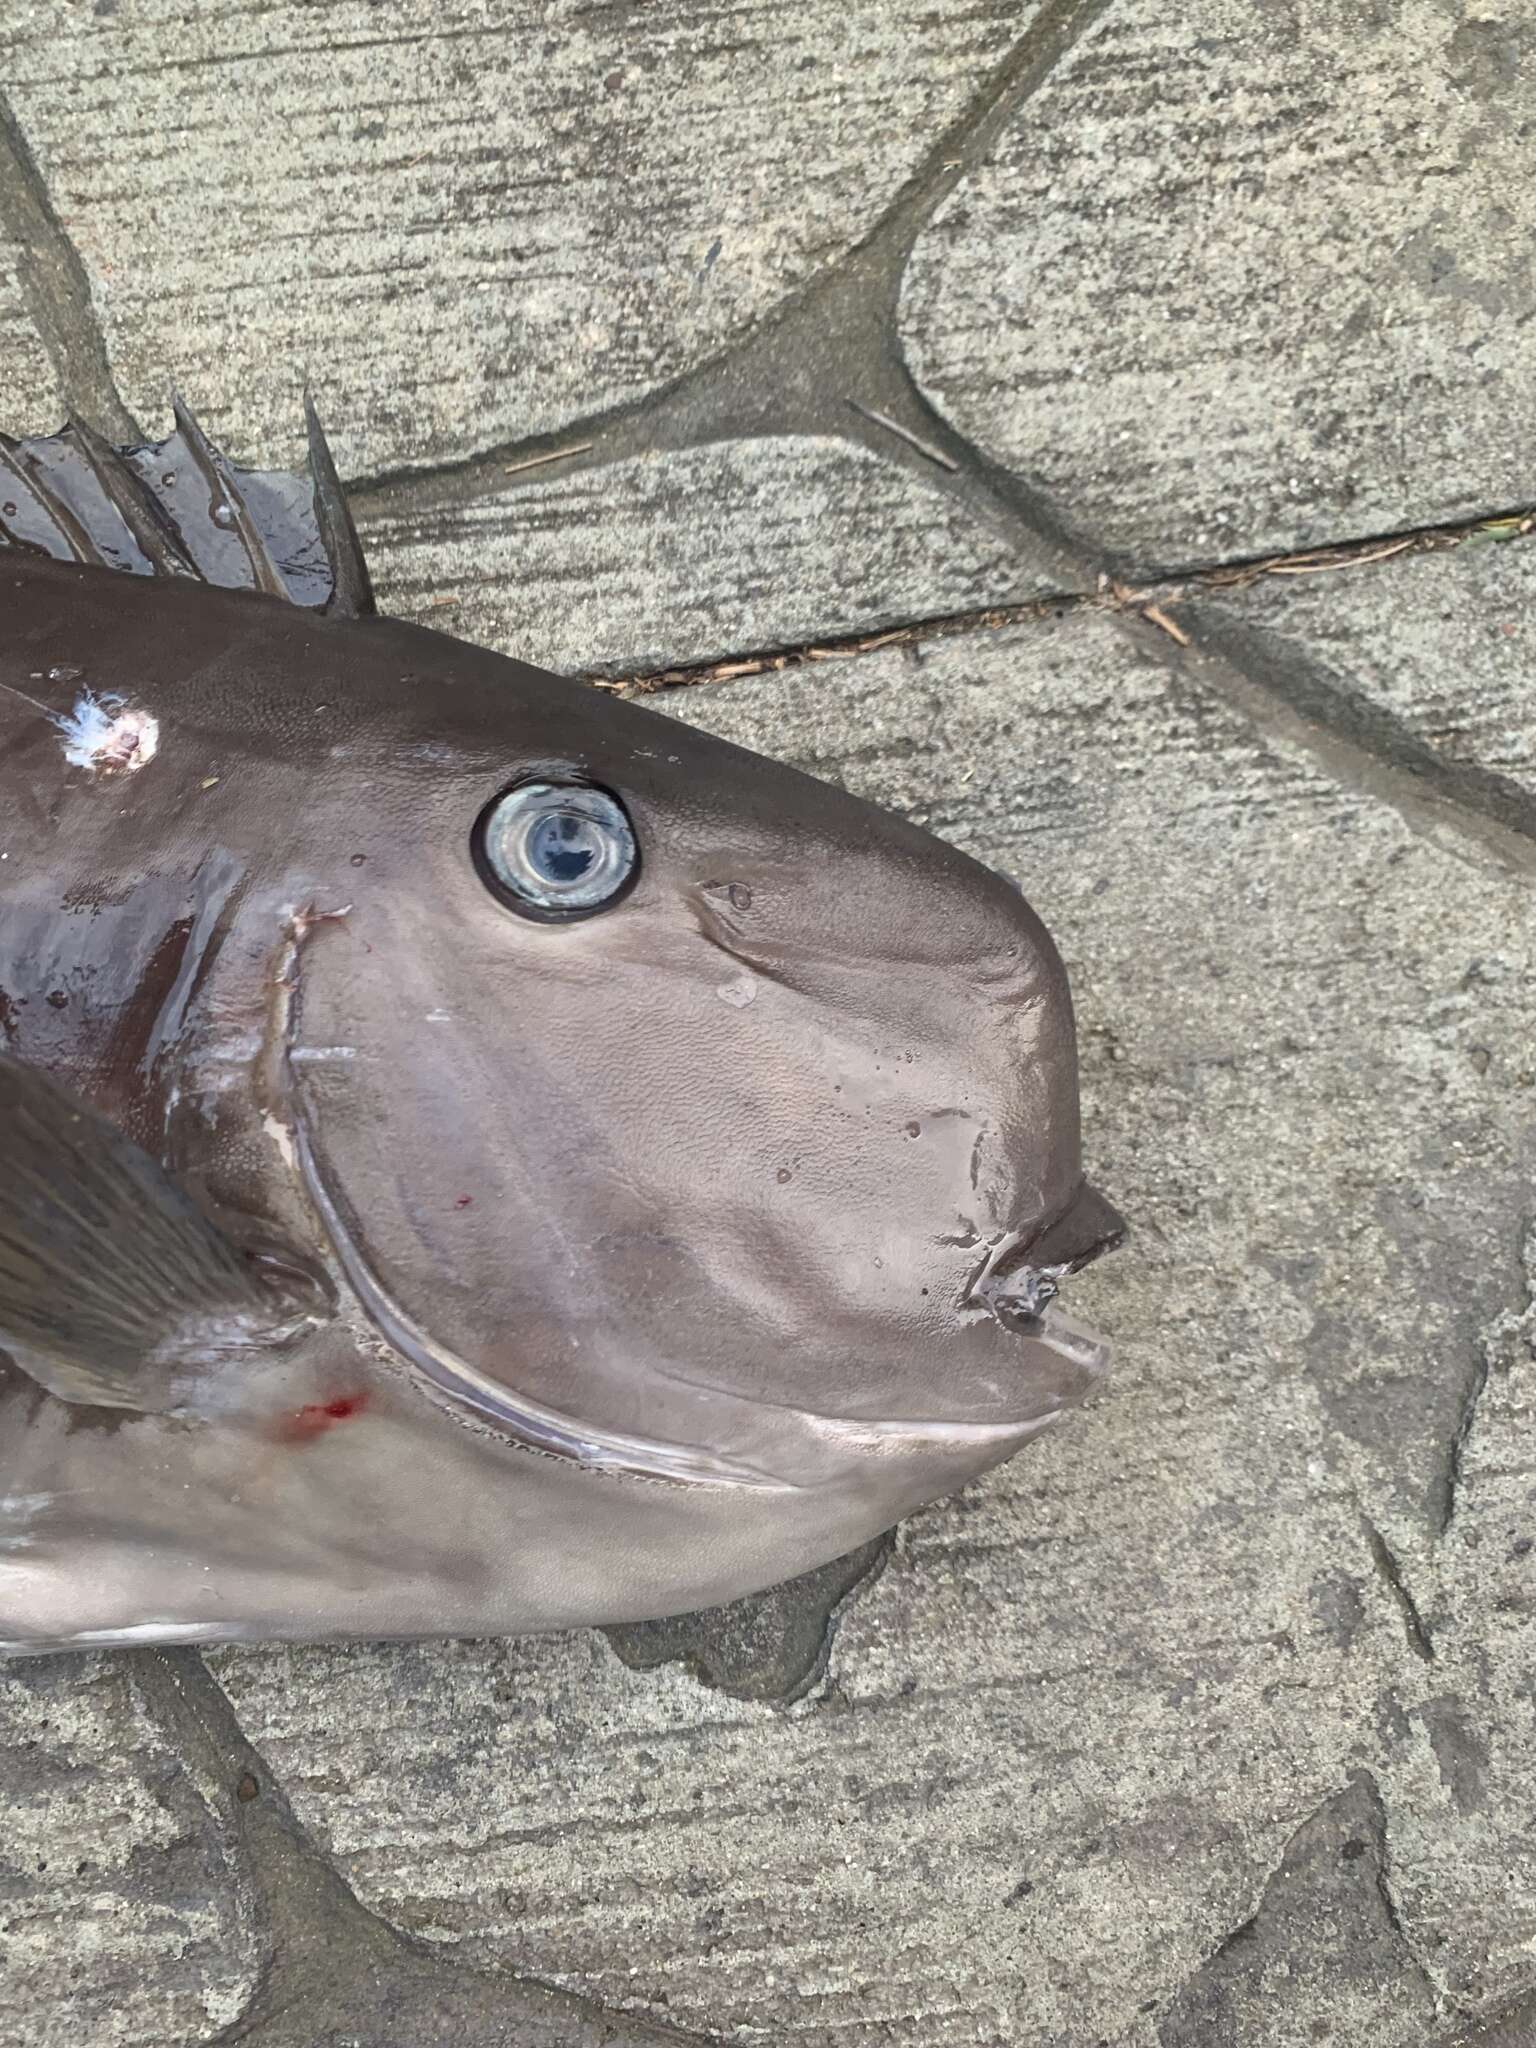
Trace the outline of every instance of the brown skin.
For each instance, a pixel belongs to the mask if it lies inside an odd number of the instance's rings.
[[[1065,1267],[1103,1248],[1116,1220],[1082,1185],[1072,1014],[1062,965],[1041,924],[1009,883],[908,823],[782,766],[499,656],[394,621],[327,619],[270,598],[9,555],[0,560],[1,1011],[11,1054],[76,1091],[200,1196],[234,1242],[275,1246],[327,1282],[337,1306],[279,1342],[210,1357],[190,1378],[128,1380],[120,1409],[73,1405],[14,1371],[0,1395],[0,1497],[53,1495],[0,1566],[0,1637],[28,1648],[153,1625],[162,1640],[507,1631],[676,1612],[749,1592],[835,1555],[1000,1460],[1090,1389],[1095,1375],[971,1291],[1041,1244]],[[614,908],[565,926],[521,918],[488,890],[470,854],[473,823],[498,793],[528,777],[601,785],[625,803],[641,850],[639,883]],[[40,703],[62,713],[88,687],[156,718],[159,750],[139,768],[72,768]]]

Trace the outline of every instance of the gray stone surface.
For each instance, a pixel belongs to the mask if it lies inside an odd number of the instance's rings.
[[[1536,800],[1536,724],[1532,680],[1536,667],[1536,548],[1527,543],[1478,540],[1447,554],[1429,554],[1348,571],[1267,577],[1231,599],[1193,591],[1191,604],[1174,606],[1175,616],[1204,631],[1214,626],[1267,637],[1275,660],[1298,655],[1349,690],[1367,717],[1376,713],[1401,724],[1453,770],[1477,770],[1502,779],[1514,791]]]
[[[1068,523],[1138,566],[1180,565],[1429,522],[1536,499],[1536,454],[1517,423],[1536,412],[1536,267],[1536,25],[1524,0],[1482,0],[1474,7],[1424,0],[1289,0],[1257,8],[1242,0],[1116,0],[1013,123],[986,168],[961,186],[913,254],[902,311],[902,338],[923,389],[990,456],[1028,479]]]
[[[723,345],[862,234],[1029,17],[1014,1],[855,0],[784,11],[751,0],[625,5],[347,0],[324,8],[246,0],[212,10],[191,0],[77,7],[64,0],[12,0],[0,33],[0,71],[69,230],[98,283],[110,353],[128,405],[156,424],[173,378],[242,460],[295,461],[301,453],[299,391],[307,370],[326,409],[346,474],[452,458],[645,393]]]
[[[1139,0],[836,7],[604,7],[72,5],[16,0],[0,27],[21,129],[0,128],[0,205],[39,257],[24,297],[0,240],[0,426],[52,423],[55,373],[108,426],[123,414],[110,372],[153,426],[172,371],[241,455],[291,456],[306,355],[350,469],[451,465],[359,497],[385,600],[427,622],[561,669],[670,667],[974,607],[967,631],[648,700],[903,809],[1018,876],[1062,941],[1078,993],[1091,1169],[1134,1218],[1133,1247],[1073,1283],[1073,1302],[1118,1342],[1109,1391],[1058,1437],[903,1527],[880,1576],[850,1592],[851,1566],[720,1613],[603,1637],[265,1652],[189,1655],[53,1660],[0,1671],[0,2035],[24,2048],[600,2048],[673,2037],[929,2048],[1522,2048],[1536,2038],[1533,1655],[1536,1650],[1536,945],[1531,542],[1167,597],[1172,633],[1082,606],[999,632],[982,615],[1042,585],[1028,495],[981,459],[998,457],[1089,536],[1134,559],[1237,555],[1530,498],[1530,254],[1528,30],[1511,0],[1201,5],[1174,24]],[[924,153],[959,193],[913,259],[900,319],[913,362],[977,450],[903,400],[886,300],[904,246],[854,247]],[[638,410],[592,471],[505,473],[530,452],[495,444],[617,400]],[[885,435],[842,445],[806,394],[870,392],[957,469]],[[847,251],[834,366],[813,294],[777,356],[781,296]],[[751,332],[693,413],[660,385]],[[765,376],[755,440],[729,407]],[[1001,99],[984,79],[1021,28]]]
[[[1161,2048],[1209,2048],[1210,2043],[1258,2038],[1280,2011],[1294,2040],[1369,2041],[1373,2048],[1420,2048],[1430,2033],[1436,2012],[1433,1984],[1411,1959],[1395,1919],[1387,1878],[1385,1816],[1369,1774],[1361,1773],[1297,1830],[1253,1917],[1234,1930],[1179,1995],[1160,2031]]]
[[[0,1671],[0,2010],[0,2033],[12,2048],[167,2048],[167,2043],[197,2042],[238,2015],[253,1988],[260,1955],[239,1884],[218,1831],[175,1749],[142,1710],[123,1660],[92,1656],[31,1662]]]
[[[1011,559],[1007,544],[973,519],[956,499],[846,443],[811,437],[775,437],[632,459],[463,504],[366,518],[361,529],[382,603],[392,612],[562,672],[613,672],[771,647],[1034,595],[1041,585]]]
[[[0,224],[0,431],[23,432],[49,431],[59,423],[60,396],[52,368],[37,331],[27,313],[18,278],[19,247]]]

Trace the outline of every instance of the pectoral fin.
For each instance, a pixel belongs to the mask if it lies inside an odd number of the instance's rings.
[[[0,1348],[50,1392],[69,1402],[155,1412],[179,1406],[179,1388],[200,1364],[236,1351],[280,1340],[324,1305],[318,1286],[298,1265],[268,1263],[231,1239],[155,1160],[102,1115],[26,1062],[0,1054]]]

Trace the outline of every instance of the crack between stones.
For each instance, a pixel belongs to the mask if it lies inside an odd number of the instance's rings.
[[[1332,1808],[1358,1788],[1364,1793],[1374,1869],[1374,1887],[1389,1929],[1401,1947],[1408,1964],[1418,1972],[1434,1998],[1443,2005],[1448,1995],[1411,1939],[1391,1885],[1388,1818],[1383,1793],[1373,1772],[1363,1769],[1352,1772],[1344,1785],[1315,1805],[1290,1832],[1280,1850],[1257,1880],[1257,1902],[1252,1912],[1222,1936],[1179,1985],[1164,2011],[1173,2006],[1205,1975],[1218,1968],[1226,1957],[1258,1937],[1267,1915],[1275,1910],[1274,1895],[1285,1877],[1291,1857],[1309,1830]]]
[[[928,469],[958,458],[942,444],[958,438],[920,396],[921,407],[942,430],[941,454],[922,449],[922,423],[908,420],[907,379],[892,333],[896,298],[911,246],[944,199],[982,162],[1004,127],[1099,16],[1111,0],[1048,0],[960,115],[945,128],[857,242],[713,354],[642,397],[572,419],[551,432],[499,442],[452,461],[378,471],[350,480],[347,494],[360,518],[382,516],[465,502],[505,489],[508,475],[550,471],[566,476],[654,451],[675,452],[723,440],[818,432],[850,439],[889,455],[894,437],[917,433],[917,448],[899,440],[904,456]],[[875,388],[851,392],[828,389],[827,362],[849,361]]]
[[[1427,1664],[1436,1661],[1436,1652],[1431,1635],[1403,1574],[1400,1563],[1381,1531],[1369,1517],[1362,1515],[1362,1527],[1377,1574],[1387,1588],[1401,1616],[1408,1647],[1419,1660]]]
[[[145,438],[117,391],[103,334],[94,314],[89,277],[73,241],[58,217],[27,140],[4,93],[0,89],[0,218],[20,247],[19,280],[27,306],[51,362],[67,406],[84,414],[103,434],[122,444],[140,443]]]
[[[1452,1522],[1462,1481],[1464,1456],[1490,1376],[1491,1364],[1486,1347],[1478,1342],[1455,1428],[1447,1447],[1439,1491],[1440,1496],[1437,1535],[1444,1537]]]
[[[360,2038],[421,2048],[473,2048],[515,2038],[521,2048],[663,2048],[663,2044],[703,2044],[706,2038],[618,2012],[512,1972],[477,1969],[453,1953],[409,1935],[362,1904],[295,1815],[279,1783],[241,1728],[232,1705],[197,1651],[146,1650],[122,1653],[143,1705],[185,1765],[224,1837],[229,1861],[252,1900],[265,1947],[254,1993],[244,2012],[203,2047],[309,2048],[318,2039]]]
[[[637,695],[727,681],[939,639],[957,637],[1085,610],[1134,614],[1153,623],[1182,646],[1190,641],[1167,612],[1193,594],[1246,588],[1266,577],[1293,577],[1334,572],[1456,549],[1494,525],[1518,528],[1512,540],[1536,535],[1536,509],[1381,535],[1367,535],[1292,554],[1238,558],[1132,586],[1101,574],[1094,589],[1068,588],[1029,599],[927,615],[882,627],[822,635],[793,643],[725,653],[699,662],[613,674],[602,671],[577,672],[573,679],[617,695]]]

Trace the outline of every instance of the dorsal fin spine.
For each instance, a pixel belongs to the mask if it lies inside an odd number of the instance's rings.
[[[196,566],[179,542],[165,510],[132,467],[87,423],[72,411],[68,416],[68,429],[88,461],[108,500],[118,512],[143,555],[161,574],[196,577]]]
[[[58,530],[70,551],[69,559],[85,565],[104,567],[111,566],[97,548],[87,529],[63,498],[50,487],[39,463],[22,444],[9,435],[0,434],[0,451],[12,472]]]
[[[377,610],[366,562],[342,484],[311,393],[306,388],[304,400],[310,469],[318,528],[331,571],[333,592],[324,609],[328,612],[349,617],[373,616]]]
[[[215,505],[229,508],[231,529],[238,537],[250,563],[254,585],[262,593],[288,600],[289,594],[285,581],[269,553],[229,467],[177,393],[172,396],[173,416],[193,459],[215,497]]]
[[[0,554],[10,549],[113,572],[201,580],[222,588],[243,588],[343,619],[373,616],[376,611],[368,570],[342,485],[312,400],[305,392],[310,474],[308,482],[292,474],[239,469],[212,445],[184,403],[173,398],[176,431],[165,440],[119,450],[86,420],[71,411],[62,431],[25,440],[0,433]]]

